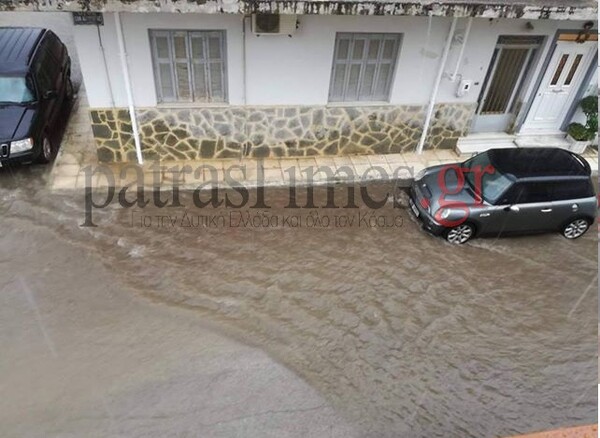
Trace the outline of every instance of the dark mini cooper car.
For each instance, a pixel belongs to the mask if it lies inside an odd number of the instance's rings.
[[[53,144],[58,118],[65,100],[70,100],[73,95],[73,88],[70,78],[71,63],[66,47],[52,31],[38,28],[0,28],[0,164],[8,162],[26,162],[35,161],[45,163],[53,160],[58,145]]]
[[[413,213],[420,219],[427,230],[437,235],[444,235],[448,242],[462,244],[477,235],[494,235],[559,231],[568,239],[574,239],[583,235],[594,221],[597,211],[597,203],[590,175],[591,171],[588,163],[577,154],[558,148],[518,148],[514,149],[492,149],[477,155],[463,163],[436,166],[425,169],[416,176],[409,193],[409,205]]]

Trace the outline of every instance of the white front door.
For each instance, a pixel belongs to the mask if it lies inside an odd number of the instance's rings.
[[[521,129],[521,133],[558,132],[577,93],[597,49],[597,42],[593,41],[582,43],[567,41],[558,41],[553,55],[535,96],[531,108]]]

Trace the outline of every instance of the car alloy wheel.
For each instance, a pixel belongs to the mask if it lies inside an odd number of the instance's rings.
[[[563,234],[565,238],[570,239],[575,239],[581,236],[586,232],[589,227],[589,222],[585,219],[576,219],[565,226],[563,230]]]
[[[463,244],[467,242],[473,235],[473,227],[468,224],[461,224],[451,229],[447,232],[446,237],[447,241],[454,244]]]

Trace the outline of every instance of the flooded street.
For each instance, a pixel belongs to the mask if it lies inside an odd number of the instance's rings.
[[[376,212],[375,222],[359,219],[370,212],[355,191],[357,209],[326,209],[326,189],[315,189],[315,208],[289,209],[288,189],[265,189],[266,209],[242,209],[237,218],[256,213],[278,220],[265,226],[224,226],[200,220],[188,227],[178,220],[198,214],[232,218],[227,207],[195,209],[190,194],[181,194],[183,207],[122,209],[117,203],[93,211],[95,227],[80,227],[84,220],[83,196],[52,194],[43,187],[47,176],[43,167],[0,169],[0,177],[2,325],[7,331],[0,336],[3,427],[12,436],[206,436],[494,437],[596,422],[598,239],[593,231],[573,242],[555,234],[497,239],[479,239],[459,248],[424,233],[405,210],[389,202]],[[246,428],[211,428],[210,419],[195,412],[210,402],[214,421],[237,395],[246,404],[283,409],[324,407],[317,416],[293,416],[293,420],[266,414]],[[197,372],[208,362],[197,351],[217,343],[218,336],[247,353],[226,358],[239,370],[226,395],[197,384]],[[101,347],[112,330],[121,327],[123,368],[111,369],[107,358],[93,355]],[[102,413],[79,421],[52,420],[68,414],[52,411],[52,403],[64,403],[62,409],[87,409],[91,399]],[[267,393],[252,388],[252,375],[244,365],[294,383],[282,388],[263,380]],[[280,218],[300,214],[302,224],[316,211],[320,226],[287,226]],[[370,186],[371,197],[379,199],[394,188],[391,183]],[[184,404],[188,413],[178,422],[170,418],[170,406]],[[82,368],[98,369],[98,382],[86,385]],[[127,330],[160,331],[139,342]],[[122,393],[131,387],[156,389],[151,398],[142,389],[126,399]],[[71,351],[65,369],[55,363],[63,348]],[[335,188],[338,205],[345,205],[347,187]],[[175,222],[143,221],[158,214],[178,218]],[[139,366],[141,370],[132,382],[121,373]],[[152,399],[152,413],[135,406]],[[41,323],[54,314],[62,315],[48,327]],[[334,215],[345,216],[344,226],[335,227]],[[298,205],[305,205],[305,191],[297,191]],[[147,348],[155,341],[165,356]],[[314,390],[302,405],[295,398]],[[271,364],[256,351],[265,353],[281,367]],[[23,319],[30,323],[29,333],[21,330]],[[84,337],[59,325],[85,331]],[[132,325],[119,326],[128,316]],[[166,426],[177,423],[177,434]],[[88,322],[96,328],[85,333]],[[98,396],[111,387],[108,397]],[[60,265],[64,272],[50,271]]]

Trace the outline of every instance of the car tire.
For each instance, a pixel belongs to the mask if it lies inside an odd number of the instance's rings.
[[[54,158],[55,154],[55,149],[51,141],[47,135],[44,135],[41,140],[41,149],[37,161],[42,164],[50,163]]]
[[[475,227],[471,224],[466,222],[461,224],[454,227],[448,229],[445,233],[445,237],[448,242],[454,244],[463,244],[470,240],[475,234]]]
[[[74,88],[69,74],[67,78],[65,97],[68,101],[72,101],[74,97]]]
[[[582,236],[590,228],[591,222],[588,218],[579,217],[572,220],[563,227],[561,231],[563,236],[569,240],[573,240],[578,238]]]

